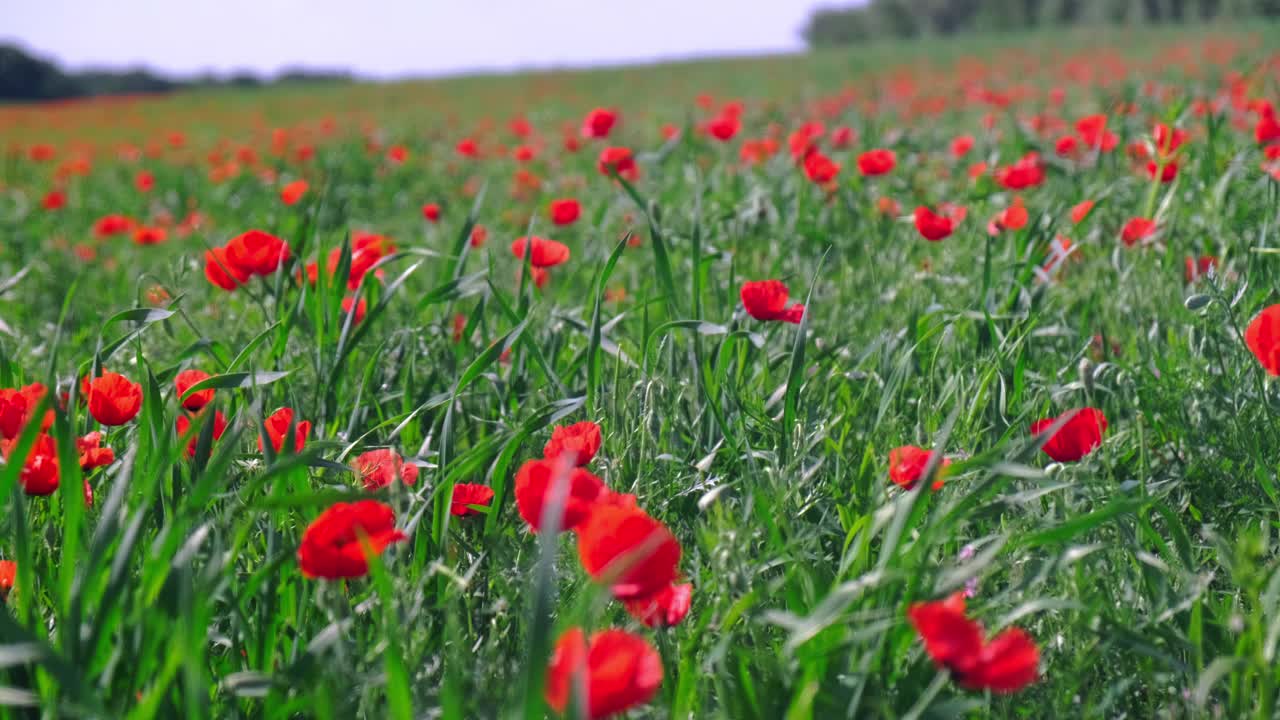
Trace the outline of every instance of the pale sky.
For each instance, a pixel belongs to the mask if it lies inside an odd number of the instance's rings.
[[[810,12],[824,2],[811,0],[186,0],[0,0],[0,41],[13,41],[70,67],[142,65],[174,73],[246,69],[265,73],[291,66],[341,68],[376,77],[642,61],[703,55],[790,51],[802,48],[799,32]]]

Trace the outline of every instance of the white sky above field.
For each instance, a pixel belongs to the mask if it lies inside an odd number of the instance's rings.
[[[140,65],[171,72],[251,70],[270,73],[286,67],[342,68],[377,77],[627,62],[705,55],[790,51],[801,49],[800,28],[819,0],[334,0],[0,0],[0,37],[74,68],[89,66],[122,67]]]

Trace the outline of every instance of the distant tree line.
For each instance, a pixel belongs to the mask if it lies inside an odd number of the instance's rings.
[[[885,37],[912,37],[922,35],[947,35],[970,31],[993,31],[1081,24],[1164,23],[1195,22],[1219,18],[1280,17],[1280,0],[871,0],[863,6],[822,8],[813,13],[803,31],[804,38],[812,48],[862,43]]]
[[[210,73],[192,77],[180,78],[164,76],[142,68],[119,70],[92,69],[79,72],[65,71],[52,62],[12,45],[0,44],[0,101],[38,101],[109,95],[165,93],[180,89],[221,87],[250,88],[279,83],[344,82],[354,79],[350,73],[338,71],[317,71],[298,68],[286,70],[269,79],[245,72],[220,77]]]

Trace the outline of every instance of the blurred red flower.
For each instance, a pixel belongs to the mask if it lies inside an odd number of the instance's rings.
[[[1121,238],[1126,246],[1132,246],[1152,236],[1156,230],[1156,225],[1155,221],[1149,219],[1138,217],[1129,219],[1122,229]]]
[[[565,712],[576,693],[575,686],[584,688],[587,707],[579,709],[589,720],[600,720],[620,713],[649,701],[656,693],[663,676],[661,656],[645,639],[621,630],[609,629],[592,635],[588,644],[581,629],[574,626],[563,633],[557,641],[547,670],[544,695],[548,705],[559,714]]]
[[[582,136],[588,138],[607,138],[617,121],[618,117],[616,111],[609,109],[597,108],[590,111],[585,117],[582,128]]]
[[[249,279],[250,273],[229,261],[226,247],[217,247],[205,252],[205,275],[210,283],[225,290],[232,291]]]
[[[1280,303],[1264,308],[1247,326],[1244,336],[1246,346],[1267,372],[1272,375],[1280,376]]]
[[[995,176],[998,183],[1005,188],[1013,190],[1020,190],[1042,184],[1045,178],[1045,172],[1038,153],[1031,152],[1027,154],[1011,165],[1000,168],[996,171]]]
[[[1058,462],[1075,462],[1086,456],[1101,445],[1103,435],[1107,429],[1108,422],[1102,411],[1091,407],[1086,407],[1070,411],[1059,416],[1038,420],[1029,427],[1032,435],[1038,437],[1049,430],[1054,424],[1064,417],[1069,419],[1044,443],[1042,450],[1054,460]]]
[[[563,478],[566,485],[566,493],[560,525],[560,530],[574,530],[587,518],[596,503],[608,493],[603,481],[593,474],[580,468],[572,468],[566,463],[542,459],[533,459],[525,462],[517,471],[514,490],[517,508],[520,515],[534,532],[540,531],[546,504],[551,501],[553,483]]]
[[[890,478],[893,483],[907,490],[913,489],[919,482],[934,452],[915,446],[901,446],[890,451],[888,460]],[[936,469],[932,485],[933,490],[939,490],[944,484],[944,471],[952,462],[944,456]]]
[[[589,464],[599,450],[602,440],[601,431],[598,425],[591,421],[583,421],[568,426],[558,425],[554,428],[550,439],[544,447],[544,458],[549,461],[555,461],[565,456],[572,465],[579,467]]]
[[[516,238],[511,245],[512,254],[523,261],[526,254],[526,244],[532,247],[528,252],[530,264],[535,268],[549,268],[566,262],[570,257],[570,251],[568,247],[561,243],[551,240],[533,236],[531,243],[526,237]]]
[[[672,584],[650,596],[624,601],[624,606],[629,615],[650,628],[671,627],[680,624],[687,615],[691,607],[692,585],[684,582],[684,584]]]
[[[174,381],[177,394],[180,398],[192,386],[211,377],[206,373],[198,369],[188,369],[180,372],[176,375]],[[195,392],[181,400],[182,407],[188,411],[197,412],[213,399],[215,392],[213,387]]]
[[[575,199],[571,198],[560,199],[552,200],[549,206],[549,213],[553,223],[559,226],[564,226],[572,224],[579,218],[581,210],[579,202]]]
[[[675,579],[682,551],[679,542],[667,527],[636,506],[601,503],[593,508],[578,530],[578,554],[583,568],[594,580],[607,584],[615,597],[621,600],[645,598],[662,590]]]
[[[631,150],[625,147],[607,147],[601,152],[598,162],[598,169],[601,175],[610,176],[613,172],[628,180],[634,180],[638,175],[638,169]]]
[[[55,189],[46,193],[42,200],[41,205],[44,210],[58,210],[64,208],[66,204],[66,195],[64,191]]]
[[[804,161],[804,171],[809,180],[821,186],[835,179],[841,168],[839,164],[819,152],[815,151],[807,156]]]
[[[301,452],[304,448],[312,426],[311,421],[303,420],[294,423],[294,409],[287,407],[281,407],[265,419],[263,425],[267,436],[271,443],[275,453],[282,452],[291,426],[295,427],[293,452]],[[258,441],[259,453],[264,450],[261,434],[259,434]]]
[[[459,483],[454,486],[450,507],[450,513],[455,516],[481,515],[481,512],[469,506],[479,506],[488,507],[494,496],[493,489],[485,485],[477,484]]]
[[[404,461],[394,449],[382,448],[365,452],[354,459],[352,467],[361,480],[366,490],[373,491],[390,486],[398,478],[405,486],[413,486],[418,479],[419,471],[417,465]]]
[[[222,412],[215,410],[213,417],[212,441],[218,441],[225,432],[227,425],[226,419]],[[180,414],[176,420],[175,427],[179,439],[186,437],[192,426],[192,420],[185,414]],[[199,438],[197,434],[191,436],[187,446],[186,453],[189,458],[194,458],[197,452]]]
[[[797,303],[787,308],[786,304],[789,298],[789,287],[780,280],[744,281],[740,291],[740,298],[747,313],[755,319],[766,321],[780,321],[796,324],[800,323],[805,309],[804,305]]]
[[[306,577],[336,579],[364,577],[368,571],[368,562],[362,540],[373,554],[380,554],[391,544],[405,540],[407,535],[395,528],[394,512],[390,506],[373,500],[366,500],[353,503],[335,503],[307,527],[303,534],[298,553],[299,566]]]
[[[914,213],[915,226],[922,237],[932,242],[940,241],[951,235],[955,228],[965,217],[964,209],[944,204],[938,207],[939,213],[925,206],[917,207]]]
[[[925,644],[926,651],[938,667],[948,669],[961,686],[971,690],[991,690],[997,693],[1010,693],[1021,689],[1034,682],[1038,676],[1039,652],[1031,638],[1020,628],[1006,629],[989,642],[984,642],[982,625],[965,616],[964,595],[962,590],[941,601],[913,603],[908,610],[908,618]]]
[[[1073,223],[1078,224],[1087,217],[1094,206],[1094,201],[1090,200],[1085,200],[1072,207],[1070,214],[1071,219]]]
[[[441,209],[439,205],[435,203],[427,203],[422,206],[422,216],[428,221],[433,222],[438,222],[441,216]]]
[[[1211,270],[1217,272],[1219,261],[1217,257],[1207,255],[1196,258],[1190,257],[1185,257],[1184,279],[1187,284],[1191,284],[1208,275]]]
[[[268,276],[275,272],[281,263],[290,257],[289,245],[283,240],[260,230],[249,230],[233,238],[226,246],[226,259],[243,273],[254,275]]]
[[[309,187],[308,182],[300,179],[291,182],[287,184],[281,189],[280,198],[285,205],[291,206],[297,203],[305,194]]]
[[[862,175],[869,177],[883,175],[893,170],[896,164],[896,156],[893,151],[885,149],[873,149],[863,153],[858,157],[857,164]]]

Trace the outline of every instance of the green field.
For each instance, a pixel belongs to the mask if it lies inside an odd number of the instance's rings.
[[[1262,312],[1280,300],[1280,125],[1268,136],[1280,99],[1280,28],[1262,25],[976,37],[796,56],[531,75],[199,93],[0,108],[0,392],[0,718],[581,718],[621,709],[632,718],[1280,718],[1280,394],[1280,319]],[[555,426],[596,422],[602,445],[580,471],[547,448]],[[321,535],[333,505],[376,501],[395,518]],[[628,633],[568,674],[574,646],[556,641],[571,628]],[[746,282],[782,280],[790,301],[761,310]],[[596,107],[617,111],[607,138],[583,137],[584,118]],[[606,147],[631,149],[636,173],[600,170]],[[890,171],[869,176],[858,160],[873,148],[894,152]],[[581,216],[557,226],[548,209],[554,199],[577,199]],[[917,207],[957,221],[926,240]],[[666,604],[685,582],[692,587],[687,615]],[[174,378],[194,368],[209,377],[184,393]],[[637,604],[671,611],[648,627]]]

